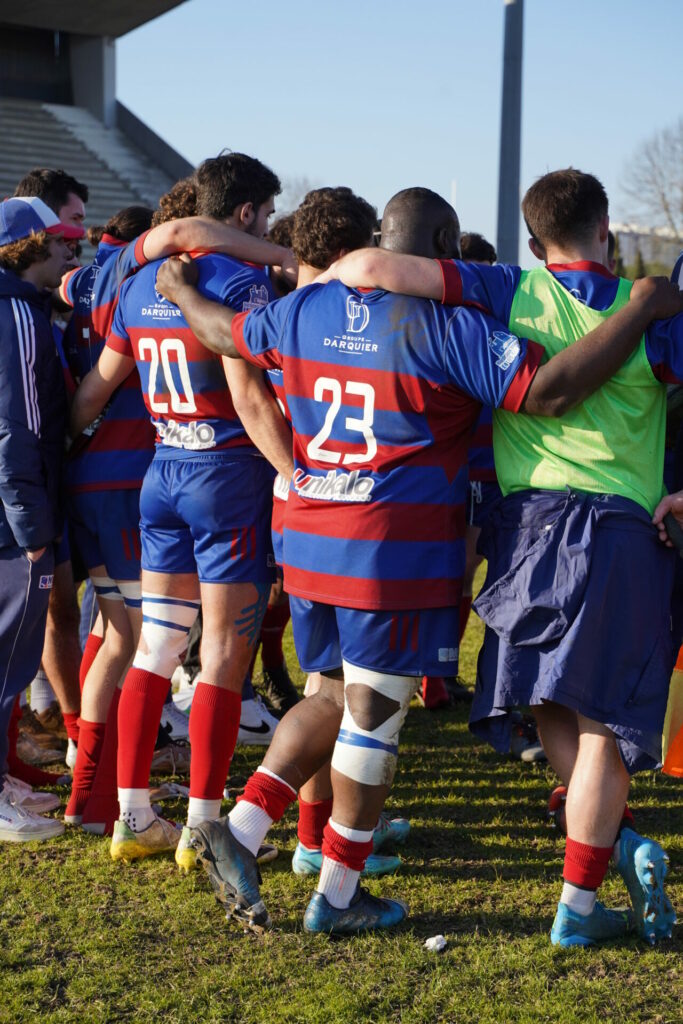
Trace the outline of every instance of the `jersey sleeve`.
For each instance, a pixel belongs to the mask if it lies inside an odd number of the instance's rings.
[[[216,275],[208,287],[212,297],[238,312],[248,312],[266,306],[275,296],[270,279],[261,269],[247,264],[237,265],[237,270],[233,269],[229,275]]]
[[[73,308],[76,302],[76,290],[79,279],[91,269],[88,267],[79,267],[71,270],[62,278],[58,291],[59,297],[65,304]]]
[[[451,305],[466,305],[478,308],[505,324],[509,322],[511,306],[520,278],[521,268],[502,264],[492,266],[485,264],[469,263],[457,260],[452,261],[440,260],[444,284],[442,302]]]
[[[655,321],[648,328],[645,335],[645,351],[654,375],[659,380],[664,383],[683,383],[683,312],[674,317],[666,320]]]
[[[232,322],[232,337],[238,351],[244,359],[264,369],[279,369],[282,365],[281,346],[287,320],[286,300],[282,299],[260,308],[236,315]]]
[[[135,356],[132,344],[125,325],[122,300],[125,293],[125,284],[120,294],[116,308],[111,329],[106,339],[106,347],[110,348],[120,354],[128,357],[134,360]]]
[[[116,283],[120,287],[123,282],[133,273],[148,262],[144,254],[144,242],[150,231],[146,231],[135,239],[122,248],[116,257],[115,270]]]
[[[454,309],[449,325],[444,348],[445,369],[450,382],[487,406],[518,412],[544,355],[542,346],[512,334],[500,323],[475,309]]]

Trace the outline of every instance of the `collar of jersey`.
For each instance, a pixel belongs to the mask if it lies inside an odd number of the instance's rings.
[[[615,279],[615,276],[603,265],[596,262],[583,260],[565,264],[548,264],[546,268],[553,273],[580,272],[589,272],[598,274],[609,279]]]

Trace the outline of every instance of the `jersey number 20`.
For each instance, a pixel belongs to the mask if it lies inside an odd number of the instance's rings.
[[[338,380],[328,377],[319,377],[314,384],[314,398],[316,402],[325,402],[327,393],[332,396],[322,427],[307,445],[307,455],[314,461],[346,465],[368,463],[376,456],[377,444],[372,428],[374,417],[375,391],[371,385],[361,382],[347,381],[344,386],[345,394],[363,397],[362,414],[360,418],[347,416],[345,420],[345,430],[361,433],[364,437],[366,448],[365,452],[343,454],[339,451],[322,447],[331,435],[334,422],[342,406],[342,385]]]
[[[140,338],[138,345],[140,357],[146,361],[149,354],[150,366],[148,384],[149,407],[152,412],[163,414],[169,412],[168,402],[156,399],[158,371],[161,367],[170,401],[172,412],[185,414],[196,412],[196,404],[190,378],[184,344],[179,338],[164,338],[159,344],[155,338]],[[175,362],[184,397],[180,395],[173,378],[171,355],[175,355]]]

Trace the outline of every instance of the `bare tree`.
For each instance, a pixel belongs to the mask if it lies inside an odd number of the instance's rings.
[[[683,117],[679,117],[678,123],[653,135],[638,146],[625,170],[622,181],[622,189],[630,205],[628,218],[633,220],[642,219],[652,228],[663,227],[668,228],[678,240],[683,240]]]
[[[291,212],[297,208],[306,194],[313,189],[320,187],[305,176],[300,176],[295,178],[285,179],[282,183],[282,192],[276,199],[276,205],[278,214],[283,214]]]

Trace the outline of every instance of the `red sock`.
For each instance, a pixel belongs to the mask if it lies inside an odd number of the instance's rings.
[[[320,801],[310,802],[304,801],[299,794],[299,815],[297,832],[299,841],[309,850],[317,850],[322,848],[324,829],[330,816],[332,808],[332,798]]]
[[[284,631],[291,615],[288,601],[282,605],[270,606],[266,610],[261,629],[262,660],[265,671],[278,668],[283,664],[284,658],[282,643]]]
[[[216,800],[222,798],[238,734],[241,705],[241,695],[201,681],[195,684],[195,692],[192,702],[189,720],[189,732],[192,751],[190,770],[190,796],[202,799]]]
[[[69,713],[62,712],[62,715],[68,738],[72,740],[78,745],[79,740],[79,712]]]
[[[20,759],[16,752],[16,746],[18,735],[18,723],[21,717],[21,708],[18,695],[13,706],[8,731],[8,771],[12,776],[21,780],[32,786],[49,786],[56,785],[62,777],[60,774],[49,773],[35,766],[29,765]]]
[[[169,679],[143,669],[133,667],[128,671],[120,696],[118,712],[118,741],[117,773],[118,785],[122,788],[132,788],[143,789],[148,787],[151,764],[164,702],[169,688]]]
[[[279,821],[289,806],[296,800],[297,794],[290,786],[280,779],[274,778],[263,771],[256,771],[248,780],[244,793],[236,799],[238,804],[242,799],[262,808],[273,821]]]
[[[79,671],[79,681],[81,692],[82,692],[85,679],[98,651],[102,645],[104,638],[93,633],[89,633],[82,655]]]
[[[322,848],[323,856],[333,859],[354,871],[362,871],[366,861],[373,848],[373,842],[372,838],[366,842],[356,842],[342,836],[334,830],[328,822],[325,828]]]
[[[110,834],[119,815],[117,787],[118,712],[121,690],[117,688],[114,692],[108,712],[103,743],[98,766],[90,797],[83,809],[82,815],[83,823],[105,823],[105,834]]]
[[[613,852],[613,846],[606,848],[600,848],[580,843],[567,836],[565,852],[563,876],[565,881],[584,889],[591,890],[597,890],[603,881],[608,869]]]
[[[634,816],[628,804],[626,804],[623,812],[622,819],[620,825],[620,829],[624,827],[634,829],[635,823]]]
[[[469,617],[473,598],[472,595],[461,595],[459,606],[459,640],[462,641]]]
[[[68,816],[80,816],[91,792],[100,756],[104,738],[105,724],[81,720],[80,739],[73,776],[72,790],[65,813]]]

